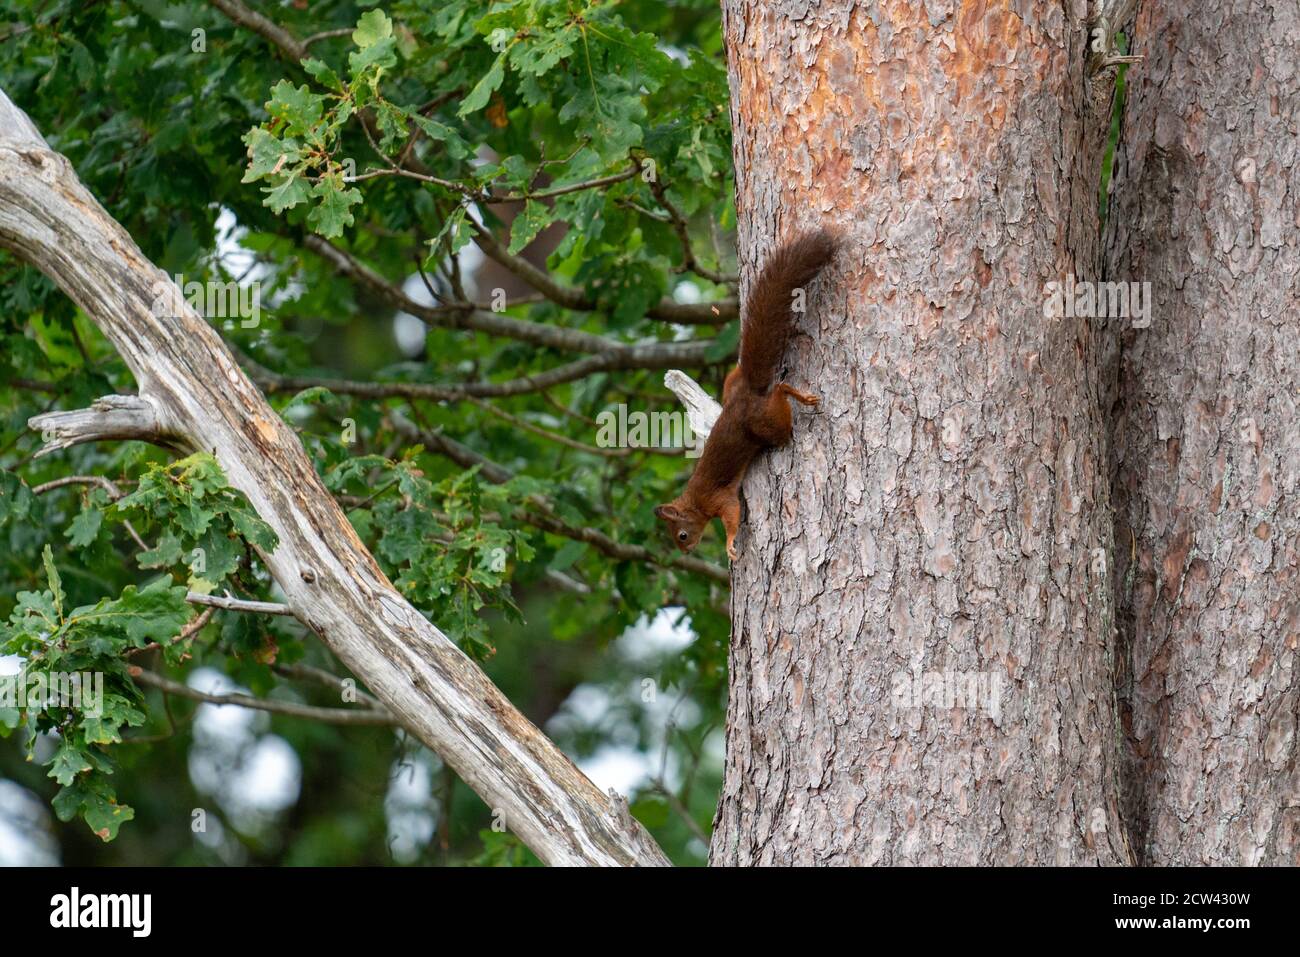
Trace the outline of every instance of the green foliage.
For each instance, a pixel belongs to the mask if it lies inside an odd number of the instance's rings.
[[[134,816],[130,807],[119,805],[107,777],[115,767],[106,746],[121,743],[123,727],[139,727],[146,719],[141,707],[143,697],[130,678],[125,654],[176,635],[189,617],[184,588],[161,578],[143,589],[128,585],[119,597],[71,609],[48,544],[42,553],[47,589],[19,593],[8,621],[0,624],[0,654],[21,656],[25,668],[16,679],[0,684],[0,698],[28,728],[27,753],[32,756],[37,733],[57,733],[58,745],[46,763],[50,776],[63,786],[53,803],[62,821],[81,814],[93,831],[106,841],[116,836],[119,825]],[[77,676],[76,692],[66,693],[73,675]]]
[[[540,867],[541,863],[518,838],[507,832],[484,829],[478,833],[483,845],[483,852],[468,863],[474,866],[483,867]]]
[[[170,464],[149,466],[134,492],[110,506],[102,505],[102,491],[95,491],[66,533],[72,548],[85,549],[97,541],[105,510],[163,528],[162,544],[140,555],[141,567],[154,568],[176,565],[185,551],[207,556],[205,578],[192,571],[189,586],[174,584],[169,574],[140,587],[126,584],[119,596],[72,608],[49,544],[41,552],[45,589],[19,592],[7,622],[0,623],[0,655],[18,655],[24,668],[17,678],[0,685],[7,726],[26,725],[29,759],[39,733],[57,734],[58,746],[45,764],[62,788],[53,804],[62,821],[79,815],[106,841],[116,837],[120,824],[133,818],[132,808],[119,804],[107,777],[116,768],[108,746],[122,743],[122,729],[144,724],[143,695],[131,679],[129,657],[138,651],[158,646],[166,659],[177,663],[186,649],[179,640],[192,614],[185,597],[190,589],[208,589],[234,575],[247,544],[269,552],[277,545],[275,533],[253,512],[242,495],[230,488],[213,457],[200,454]],[[30,512],[31,492],[6,472],[3,483],[9,518]],[[75,682],[76,693],[68,694],[69,682]]]
[[[679,327],[649,314],[664,297],[707,304],[732,296],[734,209],[725,65],[716,4],[531,0],[256,5],[298,41],[320,34],[301,63],[206,3],[14,1],[0,29],[0,81],[154,263],[189,280],[229,282],[248,274],[261,284],[261,325],[209,318],[258,376],[383,570],[419,610],[481,663],[509,698],[579,760],[621,746],[669,769],[694,826],[708,828],[719,778],[705,741],[716,741],[723,710],[728,626],[724,585],[681,569],[651,510],[678,493],[692,462],[642,448],[596,450],[596,416],[622,405],[637,413],[677,411],[658,369],[610,364],[542,390],[526,384],[588,354],[465,329],[456,318],[474,311],[631,345],[710,339],[705,359],[680,366],[717,391],[736,347],[736,317]],[[112,839],[135,805],[136,819],[102,859],[338,863],[393,861],[382,799],[372,793],[407,746],[382,729],[339,729],[276,717],[272,727],[305,763],[295,830],[282,835],[223,807],[224,856],[194,841],[187,815],[207,803],[186,775],[189,703],[138,690],[129,675],[136,664],[184,679],[202,665],[256,693],[341,706],[333,690],[286,679],[277,666],[303,661],[346,676],[346,670],[294,620],[223,611],[183,642],[172,642],[195,613],[180,602],[186,590],[277,600],[260,555],[276,548],[275,536],[209,455],[180,459],[136,443],[96,443],[37,459],[28,417],[138,388],[113,347],[47,278],[0,253],[0,613],[5,651],[48,671],[55,653],[103,673],[110,707],[97,719],[72,708],[31,714],[0,706],[0,773],[46,793],[61,819],[78,816]],[[457,782],[437,782],[438,831],[415,860],[517,864],[533,859],[512,837],[490,831],[490,813]],[[391,295],[310,250],[323,236],[377,279],[449,314],[403,345],[392,334],[399,310]],[[689,623],[696,639],[679,652],[643,659],[623,655],[615,639],[665,609]],[[649,792],[628,797],[676,862],[703,861],[692,827]],[[479,230],[581,300],[580,308],[546,298],[476,254]],[[639,695],[644,680],[685,700],[672,725]],[[609,706],[598,719],[577,718],[563,704],[575,688],[602,695]],[[439,400],[402,392],[410,386],[469,387],[477,396]],[[648,548],[650,561],[612,558],[603,541]],[[40,756],[50,780],[33,777],[9,740]],[[104,476],[122,493],[84,482],[33,491],[69,476]],[[708,535],[698,556],[725,566],[719,534]],[[118,739],[137,736],[158,742],[123,748]],[[222,240],[219,217],[240,227]]]
[[[404,595],[475,657],[483,660],[495,652],[489,640],[490,620],[483,612],[487,607],[501,610],[507,620],[522,621],[522,614],[508,591],[509,567],[516,562],[531,562],[537,557],[526,529],[505,527],[498,518],[520,506],[542,484],[523,476],[497,486],[480,482],[477,467],[431,483],[409,459],[394,463],[367,455],[345,461],[326,476],[328,487],[341,493],[358,484],[376,486],[378,491],[349,513],[354,526],[374,537],[384,569]]]
[[[190,589],[206,594],[235,575],[245,557],[246,545],[269,553],[279,543],[273,530],[257,516],[241,492],[229,487],[224,472],[212,456],[200,453],[166,465],[151,465],[142,476],[135,491],[118,501],[109,512],[113,519],[134,520],[146,529],[159,528],[159,541],[155,547],[138,555],[142,568],[171,568],[184,562],[188,565]]]

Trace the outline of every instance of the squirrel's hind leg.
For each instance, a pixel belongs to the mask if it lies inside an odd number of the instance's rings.
[[[785,383],[778,383],[763,402],[758,413],[748,425],[752,432],[762,441],[771,446],[781,446],[787,444],[792,437],[793,429],[792,411],[788,401],[791,398],[806,406],[815,408],[821,400],[816,396],[802,392]]]
[[[785,383],[780,383],[776,388],[775,392],[782,392],[802,404],[809,407],[817,407],[821,399],[817,396],[797,390]]]

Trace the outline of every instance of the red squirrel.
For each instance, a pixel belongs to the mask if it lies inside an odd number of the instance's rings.
[[[793,320],[792,297],[810,283],[833,256],[839,239],[827,230],[806,233],[782,246],[769,258],[750,292],[742,321],[739,362],[724,382],[722,411],[710,431],[699,462],[682,495],[670,503],[655,507],[655,515],[667,524],[676,546],[685,553],[694,550],[711,518],[720,517],[725,528],[727,553],[733,562],[737,557],[734,544],[740,521],[740,487],[750,463],[761,450],[786,445],[792,437],[792,414],[788,399],[816,408],[819,397],[799,391],[784,382],[775,382]]]

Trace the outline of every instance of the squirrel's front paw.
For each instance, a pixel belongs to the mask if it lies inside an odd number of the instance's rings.
[[[734,562],[738,560],[738,555],[733,543],[728,543],[726,549],[729,559]]]

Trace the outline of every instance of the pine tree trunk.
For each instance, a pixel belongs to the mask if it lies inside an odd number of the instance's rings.
[[[747,281],[779,239],[822,223],[846,230],[846,247],[814,289],[787,361],[789,381],[822,395],[822,415],[797,414],[795,443],[757,462],[744,486],[748,515],[734,572],[726,774],[711,851],[714,864],[1117,864],[1130,857],[1119,823],[1110,575],[1112,520],[1105,464],[1110,453],[1100,424],[1097,346],[1088,323],[1043,319],[1044,283],[1097,272],[1097,118],[1085,74],[1084,4],[1041,2],[954,5],[912,2],[789,4],[728,0],[722,4],[731,75],[741,259]],[[943,695],[962,678],[976,686],[957,698]]]
[[[1296,649],[1300,633],[1300,577],[1296,573],[1300,522],[1300,248],[1300,176],[1295,119],[1300,103],[1300,10],[1295,3],[1266,4],[1252,0],[1145,3],[1136,32],[1148,62],[1133,72],[1108,231],[1107,266],[1111,277],[1152,283],[1151,328],[1124,332],[1115,434],[1117,582],[1123,657],[1122,692],[1136,786],[1126,814],[1135,823],[1139,858],[1149,864],[1300,864],[1300,769],[1296,727],[1300,696]]]

